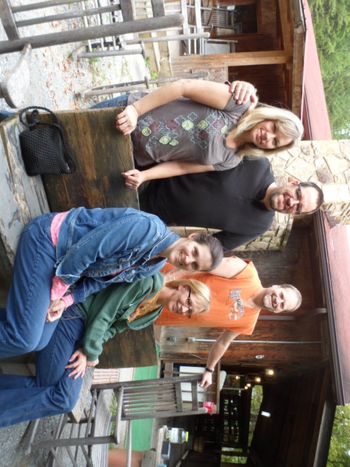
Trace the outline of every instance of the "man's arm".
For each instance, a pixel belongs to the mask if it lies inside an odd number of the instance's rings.
[[[214,344],[211,349],[208,356],[206,368],[210,370],[214,370],[215,366],[222,357],[227,349],[231,343],[239,334],[229,331],[224,331],[219,337]],[[212,383],[212,371],[205,371],[202,378],[200,385],[201,387],[205,388],[209,387]]]

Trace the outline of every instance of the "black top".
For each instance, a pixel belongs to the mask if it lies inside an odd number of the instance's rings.
[[[274,182],[269,161],[265,158],[244,157],[241,163],[233,169],[217,172],[180,176],[151,182],[143,191],[140,199],[141,209],[158,215],[167,225],[181,225],[214,228],[223,230],[215,235],[223,244],[226,249],[232,249],[257,237],[270,228],[275,212],[267,210],[260,200],[264,198],[268,186]]]

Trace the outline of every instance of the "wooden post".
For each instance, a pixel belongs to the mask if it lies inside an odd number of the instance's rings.
[[[153,15],[154,17],[158,17],[165,16],[165,10],[164,1],[162,0],[151,0]]]
[[[13,13],[15,13],[27,11],[31,11],[35,9],[39,9],[41,10],[44,8],[48,8],[60,5],[68,5],[76,3],[79,3],[80,0],[51,0],[43,2],[41,1],[37,3],[31,3],[23,5],[16,6],[12,6],[11,9]],[[8,0],[3,0],[6,1]]]
[[[27,20],[17,21],[16,24],[18,28],[28,26],[44,23],[47,23],[53,21],[58,21],[65,20],[73,18],[78,18],[100,14],[112,12],[120,10],[120,5],[114,5],[110,6],[83,10],[75,11],[70,11],[66,13],[59,14],[28,19]]]
[[[227,54],[208,55],[202,56],[203,55],[182,56],[173,60],[172,64],[174,69],[185,71],[188,69],[209,68],[219,68],[233,66],[237,66],[282,64],[283,65],[291,62],[292,58],[291,54],[282,50],[275,50],[271,51],[240,52]]]
[[[122,41],[127,45],[140,44],[141,42],[145,44],[147,43],[164,42],[178,41],[182,41],[190,39],[207,39],[210,37],[210,33],[204,32],[202,33],[184,34],[180,34],[168,36],[156,37],[146,38],[142,38],[142,42],[140,39],[133,39]],[[231,42],[237,42],[236,40]]]
[[[9,53],[22,50],[25,44],[30,43],[33,48],[37,48],[73,42],[77,42],[109,36],[121,35],[131,33],[145,32],[181,26],[183,22],[183,17],[179,14],[175,14],[162,17],[142,19],[129,22],[117,23],[111,25],[90,27],[91,28],[83,28],[70,31],[33,36],[9,41],[0,41],[0,54]]]
[[[14,40],[19,38],[19,34],[16,25],[14,17],[7,1],[5,0],[0,0],[0,18],[8,38],[11,40]]]
[[[139,49],[127,49],[109,50],[105,50],[94,52],[83,52],[79,54],[79,58],[94,58],[105,57],[116,56],[137,55],[141,55],[145,56],[144,50],[141,48],[137,48]]]
[[[123,21],[126,22],[133,21],[135,18],[133,6],[131,0],[120,0],[120,6],[121,8]]]

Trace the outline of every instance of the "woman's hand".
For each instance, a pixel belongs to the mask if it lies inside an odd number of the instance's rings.
[[[133,105],[128,105],[121,113],[117,114],[115,120],[115,127],[125,135],[127,135],[134,131],[136,127],[138,119],[138,113],[136,109]]]
[[[139,187],[146,181],[146,179],[142,171],[140,171],[136,169],[133,169],[126,172],[123,172],[122,175],[124,178],[125,183],[126,187],[136,190]]]
[[[87,365],[87,358],[85,354],[83,353],[82,349],[77,349],[73,354],[69,360],[69,364],[64,368],[69,369],[73,369],[73,371],[69,373],[68,377],[76,379],[80,377],[82,378],[84,377]]]
[[[233,81],[229,87],[229,91],[232,95],[233,99],[235,99],[236,103],[240,105],[248,102],[249,100],[252,104],[256,104],[258,102],[257,91],[253,84],[243,81]]]
[[[203,374],[203,376],[201,382],[200,381],[199,386],[205,389],[209,387],[212,383],[212,376],[213,376],[211,372],[207,371],[206,370]]]
[[[52,301],[50,302],[50,306],[48,311],[46,321],[51,323],[59,319],[62,315],[66,307],[65,302],[61,299],[58,300]]]

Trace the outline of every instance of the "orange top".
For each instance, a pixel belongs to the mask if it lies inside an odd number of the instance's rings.
[[[252,334],[261,309],[257,307],[252,308],[243,306],[242,302],[256,296],[262,287],[257,271],[252,261],[247,261],[247,266],[243,271],[232,278],[225,278],[207,273],[202,273],[186,276],[186,278],[194,278],[206,284],[211,289],[211,306],[209,312],[203,314],[195,315],[190,319],[185,316],[181,316],[170,312],[165,308],[157,320],[155,324],[165,326],[204,327],[213,327],[220,328],[240,334]],[[167,274],[173,267],[168,264],[163,268],[162,272]]]

